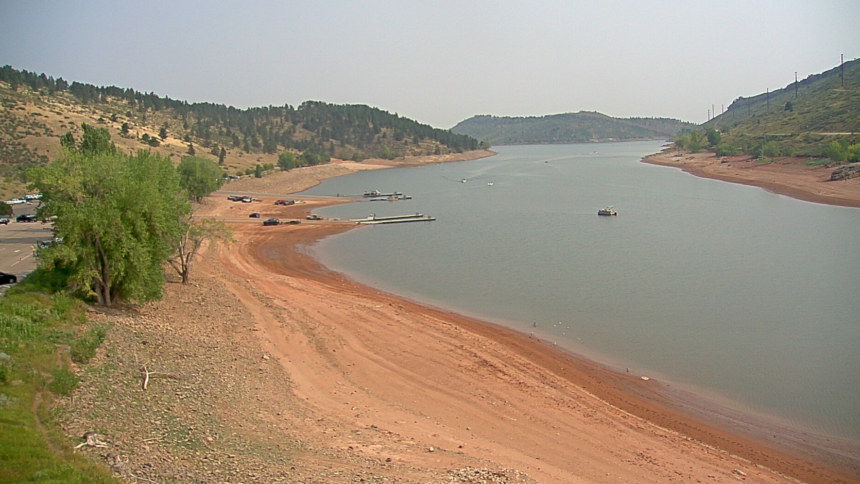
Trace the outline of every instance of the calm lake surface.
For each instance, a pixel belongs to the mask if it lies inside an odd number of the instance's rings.
[[[475,161],[358,173],[325,181],[305,194],[360,194],[367,190],[402,191],[415,199],[396,202],[365,202],[326,208],[320,215],[344,218],[421,213],[436,216],[436,222],[362,227],[323,241],[314,250],[323,263],[363,283],[399,295],[536,334],[571,351],[620,370],[655,378],[735,412],[800,430],[860,443],[860,210],[802,202],[751,187],[698,178],[674,169],[640,163],[642,156],[659,151],[661,142],[497,147],[498,156]],[[619,214],[615,217],[597,217],[597,210],[612,204]]]

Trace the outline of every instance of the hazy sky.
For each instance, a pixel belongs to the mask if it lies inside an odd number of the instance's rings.
[[[305,100],[371,105],[445,129],[477,113],[504,116],[539,115],[586,110],[617,116],[671,117],[694,122],[705,122],[710,105],[727,105],[739,96],[756,94],[792,83],[796,70],[800,79],[838,65],[840,53],[848,60],[860,57],[860,1],[754,1],[502,1],[351,1],[125,2],[0,0],[0,64],[97,85],[115,85],[193,102],[206,101],[239,107],[298,104]]]

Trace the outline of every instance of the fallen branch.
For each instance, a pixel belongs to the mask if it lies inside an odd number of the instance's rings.
[[[145,374],[142,386],[142,388],[144,391],[148,388],[147,387],[151,373],[147,370],[146,366],[144,366],[143,369]]]
[[[164,373],[152,372],[148,371],[147,367],[145,366],[142,368],[143,372],[143,377],[142,388],[144,391],[147,390],[148,382],[149,384],[150,377],[156,376],[162,376],[176,380],[181,379],[177,376],[172,374]]]
[[[101,442],[97,434],[93,432],[89,431],[82,436],[86,440],[73,448],[78,449],[84,446],[99,448],[106,448],[107,446],[105,443]]]

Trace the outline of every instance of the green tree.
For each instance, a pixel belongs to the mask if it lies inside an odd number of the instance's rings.
[[[76,142],[74,137],[71,132],[65,133],[60,139],[61,147],[68,152],[79,152],[90,155],[98,153],[104,153],[111,154],[117,152],[115,145],[110,140],[110,135],[107,128],[96,128],[85,123],[81,125],[83,133],[80,143]]]
[[[709,145],[713,147],[717,146],[721,140],[721,136],[720,132],[713,128],[708,128],[706,131],[706,136],[708,140]]]
[[[254,171],[254,174],[255,178],[262,178],[263,174],[263,168],[260,164],[256,164]]]
[[[173,251],[182,230],[180,216],[188,212],[189,205],[179,186],[179,178],[169,159],[143,150],[132,156],[122,154],[101,143],[101,151],[69,150],[63,156],[46,167],[31,171],[32,186],[43,195],[38,213],[40,218],[56,217],[53,228],[55,237],[62,238],[63,243],[49,248],[40,256],[42,267],[47,270],[62,270],[68,272],[70,288],[95,298],[100,305],[109,306],[119,299],[142,302],[159,298],[164,284],[162,264]]]
[[[847,157],[848,161],[852,162],[856,162],[860,161],[860,144],[852,144],[847,149]]]
[[[693,130],[686,135],[684,135],[688,138],[686,146],[692,153],[697,153],[701,151],[702,144],[702,140],[701,135],[697,130]]]
[[[285,151],[280,153],[278,159],[278,165],[282,171],[286,171],[290,170],[296,167],[296,157],[291,151]]]
[[[167,123],[165,123],[160,127],[158,137],[162,140],[166,140],[168,136]]]
[[[85,155],[106,154],[112,154],[117,153],[117,149],[110,139],[110,134],[107,128],[97,128],[86,124],[82,124],[83,135],[80,143],[76,149]]]
[[[842,162],[846,161],[848,157],[848,148],[847,143],[841,143],[838,141],[832,141],[825,150],[825,155],[832,160]]]
[[[232,234],[223,222],[211,218],[194,221],[193,215],[190,211],[183,221],[184,229],[177,245],[177,250],[168,262],[180,276],[183,284],[189,282],[190,268],[195,257],[205,241],[221,241],[228,243],[233,241]]]
[[[128,135],[130,130],[130,126],[129,126],[128,122],[124,122],[121,127],[121,134],[124,135]]]
[[[71,150],[75,149],[76,145],[75,139],[71,132],[67,132],[60,137],[60,143],[61,147],[67,150]]]
[[[227,152],[225,148],[223,147],[222,146],[218,155],[218,163],[219,165],[223,165],[225,161]]]
[[[779,144],[775,141],[765,142],[762,146],[761,151],[761,155],[767,158],[771,158],[776,157],[780,155],[780,149]]]
[[[737,148],[733,145],[728,143],[722,142],[715,147],[714,151],[717,156],[728,156],[737,154]]]
[[[216,163],[208,159],[191,156],[187,156],[182,158],[177,168],[180,187],[186,191],[189,197],[199,202],[200,201],[214,191],[218,190],[223,182],[221,178],[221,170]]]
[[[192,143],[189,143],[187,151],[187,154],[190,156],[194,156],[195,154],[196,153]]]
[[[9,216],[14,215],[13,207],[10,205],[4,202],[0,201],[0,216]]]

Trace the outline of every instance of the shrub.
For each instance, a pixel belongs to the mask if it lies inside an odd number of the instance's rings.
[[[838,141],[832,141],[825,150],[825,155],[832,160],[842,162],[846,161],[848,157],[848,150],[847,143],[841,143]]]
[[[716,146],[714,151],[717,156],[729,156],[737,154],[738,150],[734,145],[727,143],[721,143]]]
[[[761,155],[768,158],[776,157],[780,155],[780,149],[779,144],[774,141],[770,141],[763,144],[761,150]]]
[[[103,341],[108,328],[104,326],[92,326],[85,334],[71,342],[70,351],[72,360],[77,363],[86,363],[94,356],[97,349]]]
[[[49,385],[49,389],[54,393],[58,395],[67,395],[73,391],[77,386],[79,378],[70,371],[63,368],[59,368],[51,371],[51,377],[52,379]]]

